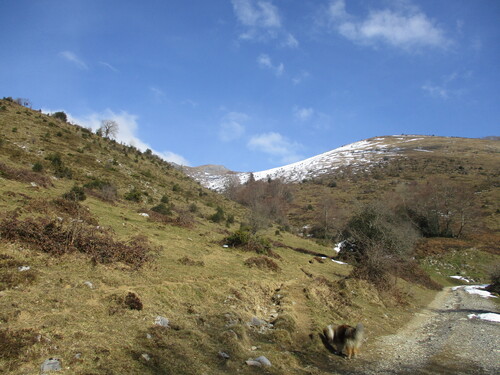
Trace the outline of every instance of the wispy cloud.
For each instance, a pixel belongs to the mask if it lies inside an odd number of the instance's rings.
[[[151,149],[155,154],[167,161],[176,163],[182,165],[190,165],[189,161],[184,157],[169,150],[161,151],[154,150],[150,145],[140,139],[137,134],[139,126],[138,123],[138,116],[131,114],[126,111],[115,112],[110,109],[107,109],[102,112],[94,112],[84,116],[76,117],[63,110],[67,114],[69,122],[85,127],[89,128],[95,131],[101,126],[101,121],[105,119],[115,120],[119,126],[118,133],[115,139],[119,142],[137,147],[139,150],[144,151],[147,149]],[[56,111],[44,109],[43,113],[52,113]]]
[[[408,50],[418,47],[448,48],[453,42],[448,38],[436,22],[428,17],[416,6],[412,5],[410,1],[396,2],[394,9],[371,10],[365,18],[360,18],[347,13],[345,0],[332,0],[329,5],[327,15],[331,26],[343,36],[348,39],[361,44],[374,45],[381,43]]]
[[[449,90],[445,88],[442,86],[435,85],[428,83],[425,84],[421,86],[422,90],[434,97],[438,97],[444,99],[448,99],[450,95]]]
[[[293,110],[293,114],[296,119],[302,121],[306,121],[310,119],[314,114],[315,113],[314,109],[309,107],[305,108],[295,107]]]
[[[239,36],[242,40],[259,41],[264,41],[272,39],[279,39],[282,46],[287,47],[294,48],[298,47],[299,43],[295,37],[290,33],[286,31],[282,24],[281,16],[277,6],[270,1],[242,0],[231,0],[236,17],[244,30]]]
[[[441,83],[436,83],[428,81],[420,87],[424,92],[432,97],[446,100],[451,98],[460,96],[466,92],[466,91],[463,87],[466,81],[470,79],[473,75],[472,71],[458,72],[460,71],[455,71],[442,77],[439,81]]]
[[[168,101],[168,99],[164,91],[159,88],[154,86],[150,86],[149,89],[149,90],[153,95],[156,101],[160,103],[162,103]]]
[[[244,113],[234,112],[230,112],[224,116],[220,125],[219,130],[219,137],[222,141],[227,142],[235,140],[241,138],[245,131],[245,126],[242,124],[250,119],[250,117]]]
[[[260,151],[275,157],[278,157],[280,162],[285,163],[291,163],[303,159],[303,156],[297,152],[304,147],[300,144],[289,140],[280,134],[275,132],[266,133],[252,136],[248,143],[248,148],[255,151]]]
[[[70,62],[74,64],[79,68],[82,69],[87,70],[88,68],[87,64],[82,60],[74,53],[70,51],[63,51],[59,53],[59,56]]]
[[[263,68],[272,70],[277,75],[275,76],[280,76],[283,74],[284,70],[284,65],[285,64],[281,63],[274,65],[270,57],[266,54],[262,54],[257,58],[257,62],[260,67]]]
[[[293,84],[296,85],[300,84],[301,83],[305,80],[310,77],[310,73],[306,71],[302,71],[294,77],[292,79]]]
[[[106,67],[112,71],[116,73],[118,72],[118,69],[117,69],[113,66],[110,64],[106,62],[100,61],[99,64],[105,67]]]

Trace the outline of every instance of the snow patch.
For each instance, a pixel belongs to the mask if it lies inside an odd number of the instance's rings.
[[[341,261],[340,261],[332,259],[332,261],[338,264],[345,265],[349,264]]]
[[[500,323],[500,314],[492,313],[483,313],[481,314],[469,314],[468,317],[470,319],[478,319],[483,320]]]
[[[454,291],[459,289],[463,289],[466,292],[470,294],[475,294],[481,296],[479,297],[488,298],[498,298],[492,294],[484,289],[489,285],[487,284],[483,284],[485,285],[479,285],[461,286],[453,287],[452,290]]]
[[[465,278],[466,277],[455,275],[457,276],[450,276],[450,278],[451,278],[467,282],[468,283],[472,282],[472,280]]]

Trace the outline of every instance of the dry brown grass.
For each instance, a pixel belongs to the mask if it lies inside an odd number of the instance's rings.
[[[257,257],[253,257],[246,259],[244,263],[246,265],[250,267],[256,267],[263,270],[269,270],[275,272],[277,272],[281,270],[279,266],[275,261],[268,257],[264,256],[261,256]]]

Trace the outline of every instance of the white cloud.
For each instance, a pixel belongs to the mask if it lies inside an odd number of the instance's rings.
[[[271,1],[245,0],[231,0],[236,17],[241,25],[243,26],[244,30],[239,37],[244,40],[257,41],[266,41],[272,39],[277,39],[281,40],[281,45],[285,47],[296,48],[299,44],[296,38],[284,29],[279,10]]]
[[[116,73],[117,71],[118,73],[118,69],[117,69],[113,66],[110,64],[106,62],[100,61],[99,64],[106,67],[112,71]]]
[[[297,153],[303,146],[299,143],[290,141],[279,133],[273,132],[253,136],[249,141],[248,144],[249,149],[266,153],[273,156],[280,158],[280,162],[287,163],[291,163],[302,159],[303,157]]]
[[[285,38],[283,42],[282,41],[282,46],[293,48],[297,48],[299,46],[299,42],[297,40],[292,34],[288,33]]]
[[[293,111],[294,117],[297,119],[301,121],[305,121],[310,119],[314,114],[315,113],[314,109],[309,107],[307,108],[303,108],[295,107]]]
[[[281,22],[277,7],[270,2],[266,1],[259,1],[256,3],[252,0],[232,0],[233,8],[238,20],[244,25],[249,27],[270,28],[277,28],[281,27]]]
[[[305,80],[310,77],[310,73],[306,71],[303,71],[301,72],[293,78],[292,77],[292,81],[294,85],[298,85],[299,84]]]
[[[107,108],[104,112],[96,112],[80,117],[76,117],[63,110],[67,114],[69,122],[92,129],[94,131],[98,129],[101,125],[101,121],[105,119],[113,120],[117,122],[119,126],[118,133],[115,140],[124,144],[131,145],[142,151],[148,149],[152,149],[153,153],[161,157],[167,161],[183,165],[190,165],[189,161],[182,156],[167,150],[163,151],[156,151],[148,144],[142,141],[136,134],[138,130],[137,116],[129,113],[125,111],[121,111],[117,113]],[[43,113],[52,113],[57,111],[43,109]]]
[[[430,95],[434,97],[438,97],[444,99],[448,99],[449,97],[449,91],[445,88],[441,86],[429,84],[428,82],[428,84],[424,84],[421,88]]]
[[[430,19],[420,10],[409,2],[404,2],[394,9],[372,10],[364,19],[360,19],[348,13],[346,9],[345,0],[332,0],[328,9],[329,21],[339,33],[348,39],[363,44],[375,45],[381,42],[407,50],[417,47],[427,47],[448,48],[452,43],[434,20]]]
[[[281,76],[283,74],[284,70],[284,64],[280,63],[276,65],[273,64],[271,58],[266,54],[261,54],[257,59],[257,61],[260,67],[272,70],[277,76]]]
[[[87,70],[88,68],[87,64],[77,56],[77,55],[70,51],[64,51],[59,53],[59,57],[60,56],[68,61],[74,63],[78,68],[83,69]]]
[[[245,127],[242,123],[248,121],[250,117],[244,113],[234,112],[230,112],[224,116],[220,125],[219,132],[219,137],[222,141],[227,142],[232,141],[238,139],[243,135],[245,131]]]

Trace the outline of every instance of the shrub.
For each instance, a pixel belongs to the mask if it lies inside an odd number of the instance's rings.
[[[229,236],[225,238],[224,242],[228,245],[234,247],[238,247],[247,245],[250,239],[251,235],[249,231],[247,231],[239,229]]]
[[[381,204],[371,204],[365,206],[349,220],[341,234],[341,238],[344,242],[339,254],[340,258],[353,263],[354,267],[351,276],[369,281],[379,289],[391,289],[393,276],[398,274],[398,270],[402,264],[409,262],[418,236],[409,222],[396,215]]]
[[[180,192],[182,190],[179,184],[178,185],[177,183],[173,185],[172,190],[174,192]]]
[[[239,229],[229,236],[224,239],[224,244],[234,247],[242,248],[247,251],[251,251],[260,254],[265,254],[275,258],[280,259],[281,257],[271,249],[271,243],[269,239],[260,237],[254,234],[251,234],[249,230],[243,229]]]
[[[56,112],[52,114],[52,118],[53,117],[60,120],[64,122],[67,122],[67,114],[66,116],[65,112],[59,111],[61,112]]]
[[[84,190],[83,188],[76,185],[72,187],[70,191],[64,194],[63,193],[63,198],[68,200],[75,201],[83,201],[86,199],[86,195]]]
[[[60,153],[53,153],[55,154],[50,154],[44,159],[50,161],[54,170],[54,175],[59,178],[66,178],[71,179],[72,177],[72,171],[67,167],[64,164]]]
[[[218,206],[216,210],[216,213],[210,216],[209,219],[211,221],[217,223],[219,223],[224,220],[225,215],[223,210],[222,207]]]
[[[169,197],[167,195],[163,195],[160,201],[161,203],[165,203],[165,204],[169,203]]]
[[[166,206],[164,203],[160,203],[160,204],[151,208],[151,210],[157,213],[168,216],[172,214],[171,208]]]
[[[137,189],[135,187],[132,189],[124,195],[124,198],[127,200],[135,202],[140,202],[142,198],[142,192]]]
[[[198,207],[195,203],[191,203],[189,206],[189,212],[194,213],[198,212]]]
[[[500,265],[496,265],[490,273],[490,277],[491,281],[490,285],[487,288],[487,290],[498,295],[500,295]]]
[[[141,311],[143,308],[143,304],[139,297],[134,293],[133,292],[129,292],[125,298],[124,303],[129,309]]]
[[[43,165],[39,162],[35,162],[32,168],[32,170],[35,172],[42,172],[44,168],[43,169]]]
[[[84,188],[88,190],[93,195],[102,200],[112,202],[118,198],[117,188],[113,184],[107,181],[98,179],[93,179],[92,181],[84,185]]]

